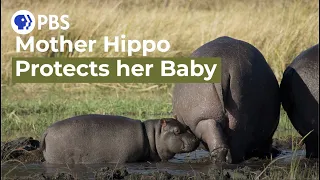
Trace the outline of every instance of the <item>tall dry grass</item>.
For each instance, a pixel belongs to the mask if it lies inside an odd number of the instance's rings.
[[[128,39],[151,39],[155,40],[166,39],[171,43],[170,52],[164,53],[155,52],[148,55],[165,57],[180,56],[188,56],[194,50],[203,44],[220,36],[229,36],[249,42],[261,51],[272,68],[279,81],[287,64],[302,51],[319,42],[318,30],[319,26],[318,16],[319,10],[319,4],[317,0],[272,0],[268,1],[256,0],[174,0],[101,0],[65,0],[57,1],[41,0],[17,0],[7,1],[1,0],[1,63],[2,67],[1,78],[3,86],[9,84],[11,77],[11,56],[38,56],[97,57],[126,56],[126,53],[117,53],[113,51],[107,53],[103,53],[103,36],[113,37],[125,34]],[[59,15],[68,14],[71,27],[66,31],[33,30],[28,36],[35,36],[35,39],[48,39],[52,36],[64,35],[68,39],[74,40],[81,39],[97,39],[93,53],[76,53],[72,54],[66,53],[59,54],[51,52],[45,53],[31,53],[25,52],[15,53],[15,39],[16,33],[11,29],[10,20],[14,12],[21,9],[30,10],[34,15],[41,14],[54,14]],[[45,87],[46,85],[23,84],[23,88],[32,88],[32,90]],[[67,86],[80,86],[75,84]],[[142,55],[138,53],[136,57]]]

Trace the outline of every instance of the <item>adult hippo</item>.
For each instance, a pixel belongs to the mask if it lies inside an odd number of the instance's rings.
[[[102,115],[96,115],[92,114],[73,117],[68,119],[57,122],[52,125],[45,131],[42,139],[40,148],[43,152],[44,157],[47,163],[54,164],[82,164],[105,163],[119,163],[143,161],[154,161],[167,160],[171,158],[177,153],[183,153],[195,150],[199,144],[199,140],[190,132],[186,126],[174,119],[148,120],[144,122],[120,116]]]
[[[222,64],[222,72],[221,83],[176,84],[173,91],[173,112],[177,119],[188,126],[198,138],[200,138],[209,151],[213,161],[233,163],[237,163],[254,156],[263,157],[269,155],[271,151],[272,137],[279,123],[280,104],[279,95],[279,86],[273,72],[265,60],[262,54],[252,45],[243,41],[227,37],[220,37],[203,45],[192,53],[191,57],[220,57]]]
[[[281,99],[283,107],[293,125],[302,136],[307,136],[304,140],[306,147],[306,157],[318,157],[318,135],[319,137],[318,128],[318,124],[319,88],[319,44],[318,44],[300,53],[286,69],[283,75],[280,87],[281,91]]]

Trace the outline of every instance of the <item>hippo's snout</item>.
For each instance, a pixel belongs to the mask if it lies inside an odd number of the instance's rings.
[[[190,138],[192,137],[183,138],[183,140],[182,138],[184,146],[183,147],[183,151],[186,152],[190,152],[194,150],[198,147],[200,143],[200,139],[198,139],[198,138],[194,136],[195,137]],[[192,134],[191,136],[193,136]]]

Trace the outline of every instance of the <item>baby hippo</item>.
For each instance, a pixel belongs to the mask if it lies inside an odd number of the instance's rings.
[[[178,121],[170,118],[163,119],[147,120],[143,122],[120,116],[90,114],[92,115],[86,115],[78,116],[56,122],[45,131],[42,138],[40,148],[47,163],[54,164],[83,164],[106,163],[120,163],[146,161],[158,161],[171,159],[176,154],[190,152],[196,149],[199,144],[199,140],[193,135],[189,129]]]

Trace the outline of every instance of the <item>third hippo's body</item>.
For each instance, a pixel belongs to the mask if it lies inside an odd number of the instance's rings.
[[[315,45],[299,54],[293,61],[285,70],[281,84],[281,99],[284,110],[287,112],[289,118],[293,125],[302,136],[305,137],[304,141],[306,145],[306,157],[318,157],[319,134],[318,129],[319,121],[318,117],[319,95],[319,45]]]

